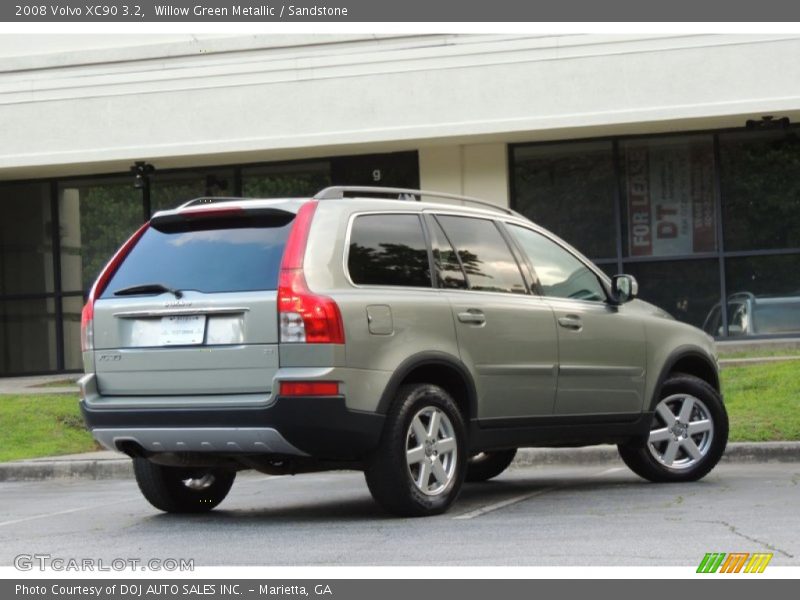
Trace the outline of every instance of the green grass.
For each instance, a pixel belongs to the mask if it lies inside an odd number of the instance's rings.
[[[85,452],[98,449],[91,436],[85,428],[78,406],[77,396],[70,394],[56,395],[0,395],[0,462],[28,458]]]
[[[800,361],[786,362],[737,367],[726,367],[721,372],[723,392],[730,419],[730,441],[763,441],[800,440]]]
[[[722,372],[722,384],[731,425],[730,441],[763,441],[800,440],[800,361],[724,368]],[[72,394],[39,394],[33,395],[0,395],[0,462],[4,461],[91,451],[99,449],[84,427],[76,396]]]

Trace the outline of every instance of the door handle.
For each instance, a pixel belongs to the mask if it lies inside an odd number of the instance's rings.
[[[582,328],[582,321],[578,315],[564,315],[566,316],[559,317],[558,320],[559,325],[564,328],[576,331],[580,331]]]
[[[458,320],[461,322],[477,325],[483,325],[486,321],[484,313],[478,309],[468,309],[467,311],[457,313]]]

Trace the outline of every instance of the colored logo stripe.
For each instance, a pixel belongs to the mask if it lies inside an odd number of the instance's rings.
[[[747,573],[763,573],[773,556],[771,553],[756,553],[752,554],[746,553],[706,553],[695,572],[700,573],[738,573],[742,572]]]
[[[703,559],[698,567],[696,572],[701,573],[716,573],[726,555],[725,553],[706,553]]]
[[[744,571],[746,573],[763,573],[773,556],[773,553],[754,553],[751,557]]]
[[[725,573],[736,573],[740,572],[749,556],[749,553],[730,553],[722,566],[720,572]]]

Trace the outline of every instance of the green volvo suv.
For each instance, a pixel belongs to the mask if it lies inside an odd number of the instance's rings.
[[[393,188],[331,187],[308,199],[196,199],[174,210],[158,212],[121,247],[96,280],[82,314],[83,376],[80,405],[88,427],[103,446],[130,455],[141,493],[157,508],[169,512],[210,511],[225,498],[239,470],[252,469],[274,475],[337,469],[362,469],[374,500],[395,515],[418,516],[442,513],[455,501],[464,481],[485,481],[507,469],[519,447],[617,444],[623,460],[636,474],[655,482],[679,482],[700,479],[718,463],[727,442],[728,420],[721,396],[713,339],[637,298],[637,282],[628,274],[610,278],[564,241],[513,211],[468,197]]]

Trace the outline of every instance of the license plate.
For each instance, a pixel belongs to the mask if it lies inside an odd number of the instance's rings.
[[[180,316],[172,316],[162,317],[161,322],[160,343],[165,346],[172,345],[197,345],[203,343],[205,334],[206,315],[192,315],[186,316],[182,315]]]

